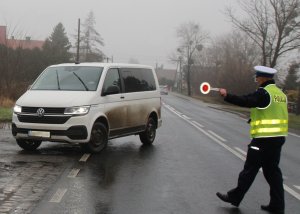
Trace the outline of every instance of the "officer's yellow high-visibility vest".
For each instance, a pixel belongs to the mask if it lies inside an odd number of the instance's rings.
[[[251,120],[250,126],[251,125],[250,133],[252,138],[274,137],[279,136],[287,136],[288,132],[288,119],[287,102],[287,98],[285,94],[274,84],[270,84],[263,88],[269,93],[270,97],[270,103],[267,107],[263,108],[251,108],[250,116]]]

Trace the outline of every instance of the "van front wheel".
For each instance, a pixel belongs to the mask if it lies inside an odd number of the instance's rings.
[[[41,145],[42,141],[34,140],[16,139],[18,140],[16,140],[18,145],[23,149],[29,151],[33,151],[35,150]]]
[[[156,134],[156,125],[155,121],[151,116],[148,120],[145,131],[139,134],[140,139],[143,144],[146,145],[151,145],[153,142],[155,138]]]
[[[106,126],[102,123],[98,122],[96,122],[93,126],[91,133],[90,141],[82,146],[89,152],[93,153],[97,153],[104,149],[106,147],[108,140],[108,134]]]

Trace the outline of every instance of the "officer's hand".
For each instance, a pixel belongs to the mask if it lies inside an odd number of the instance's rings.
[[[220,95],[224,97],[228,96],[227,95],[227,90],[222,88],[220,88],[219,91]]]

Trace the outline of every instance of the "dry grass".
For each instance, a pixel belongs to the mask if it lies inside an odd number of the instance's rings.
[[[13,107],[13,106],[15,102],[16,101],[14,101],[11,99],[4,97],[0,97],[0,107],[3,107],[8,108]]]

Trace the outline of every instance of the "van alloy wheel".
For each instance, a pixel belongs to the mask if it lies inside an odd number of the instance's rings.
[[[93,126],[91,133],[90,141],[87,143],[82,145],[86,148],[85,149],[92,153],[96,153],[99,152],[105,148],[107,144],[108,140],[108,136],[107,129],[105,125],[99,122],[96,122]]]
[[[23,149],[29,151],[33,151],[35,150],[41,145],[42,141],[36,140],[19,139],[18,139],[16,140],[18,145]]]
[[[156,136],[156,125],[155,121],[151,116],[148,120],[145,131],[139,134],[139,136],[141,141],[144,145],[148,145],[152,144]]]

